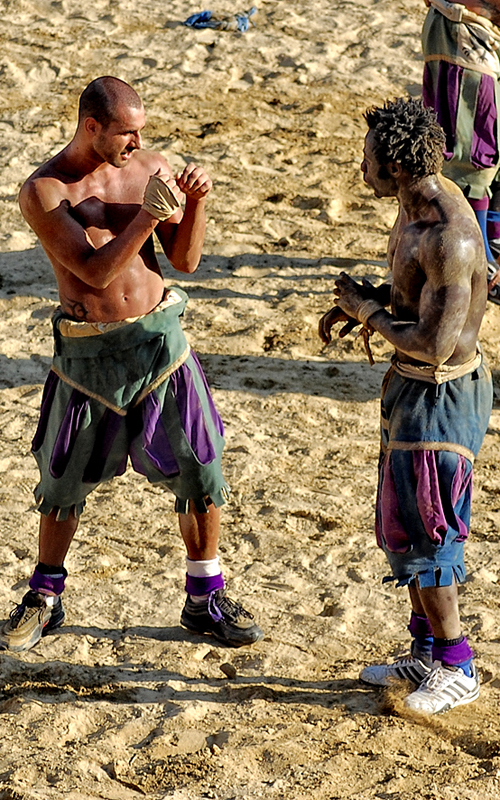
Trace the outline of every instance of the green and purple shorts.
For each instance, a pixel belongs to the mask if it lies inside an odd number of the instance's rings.
[[[376,515],[376,529],[377,541],[387,558],[393,574],[383,580],[397,580],[397,586],[417,582],[422,587],[448,585],[465,580],[464,543],[468,536],[470,523],[473,463],[486,433],[492,406],[492,384],[489,369],[484,362],[470,373],[438,385],[420,380],[402,377],[392,365],[384,379],[381,401],[381,450]]]
[[[220,507],[228,498],[229,490],[221,472],[221,457],[224,445],[223,423],[215,407],[201,365],[187,342],[179,320],[187,303],[187,294],[176,287],[167,291],[159,306],[146,316],[119,323],[79,323],[69,320],[59,309],[54,316],[55,356],[44,388],[39,423],[31,446],[40,470],[40,481],[35,491],[40,513],[47,515],[57,508],[58,519],[65,520],[71,512],[79,517],[89,493],[100,484],[124,473],[129,459],[134,470],[146,476],[152,484],[165,484],[176,497],[176,511],[187,514],[191,500],[202,513],[210,502]]]

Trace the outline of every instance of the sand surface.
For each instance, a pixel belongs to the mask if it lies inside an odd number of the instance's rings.
[[[266,635],[256,646],[232,651],[178,626],[183,601],[184,554],[170,495],[131,472],[98,490],[90,499],[67,561],[67,624],[25,655],[0,654],[0,800],[175,798],[227,800],[281,799],[481,800],[500,797],[499,538],[499,409],[495,409],[477,465],[468,579],[461,596],[464,627],[476,651],[483,688],[478,702],[430,721],[403,713],[400,694],[366,689],[356,678],[363,665],[403,653],[408,645],[406,593],[380,583],[388,568],[373,536],[379,386],[392,351],[382,339],[374,339],[375,367],[369,368],[360,340],[349,339],[324,349],[316,334],[318,318],[332,305],[333,280],[340,270],[379,281],[386,275],[385,248],[396,210],[393,200],[377,201],[362,183],[359,170],[366,106],[406,92],[418,96],[423,66],[419,36],[425,13],[423,0],[258,0],[254,26],[246,34],[190,30],[179,23],[202,7],[184,1],[134,0],[1,0],[0,176],[0,467],[1,471],[0,616],[4,619],[25,590],[36,558],[37,518],[32,493],[38,474],[29,449],[52,348],[50,316],[58,301],[50,265],[19,213],[16,197],[22,179],[69,140],[75,127],[77,96],[90,79],[109,73],[130,81],[143,96],[148,113],[147,146],[164,152],[175,169],[194,159],[214,178],[205,251],[199,271],[190,277],[177,276],[163,259],[166,277],[191,295],[184,326],[204,365],[227,428],[225,471],[234,493],[223,514],[221,553],[230,592],[254,612]],[[488,306],[481,337],[495,376],[500,366],[500,307]],[[219,16],[243,9],[227,0],[213,0],[209,8]]]

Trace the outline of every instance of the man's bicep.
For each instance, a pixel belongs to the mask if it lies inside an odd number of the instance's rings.
[[[60,200],[56,203],[44,201],[44,199],[32,195],[28,198],[20,195],[20,204],[23,215],[30,226],[38,237],[43,247],[61,264],[69,270],[77,273],[79,269],[85,266],[86,259],[95,249],[90,243],[82,226],[71,216],[69,204],[66,200]]]

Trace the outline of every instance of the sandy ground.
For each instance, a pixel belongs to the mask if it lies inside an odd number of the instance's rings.
[[[419,94],[422,69],[419,35],[425,12],[422,0],[258,0],[254,26],[245,34],[190,30],[179,23],[201,7],[183,1],[133,0],[1,0],[0,325],[1,617],[24,592],[36,557],[37,518],[32,493],[38,474],[30,452],[44,377],[51,357],[50,316],[58,300],[49,263],[18,212],[16,197],[22,179],[72,137],[78,93],[97,74],[113,74],[131,82],[142,93],[148,113],[147,146],[163,151],[176,169],[192,159],[205,166],[214,179],[204,259],[194,277],[176,276],[164,260],[166,278],[190,292],[185,329],[202,360],[227,427],[225,471],[234,493],[223,515],[221,553],[231,594],[244,600],[267,633],[253,648],[230,650],[180,628],[185,558],[170,495],[130,472],[92,495],[68,558],[67,624],[24,656],[0,655],[0,800],[173,798],[177,800],[331,799],[476,800],[500,797],[498,525],[500,521],[498,446],[500,414],[496,409],[477,466],[468,580],[461,595],[464,626],[476,651],[483,689],[477,703],[430,720],[403,713],[400,695],[365,688],[356,678],[364,664],[403,653],[408,643],[406,593],[380,584],[388,569],[373,539],[379,388],[391,351],[382,339],[374,339],[375,366],[370,369],[359,340],[336,342],[325,351],[316,335],[317,319],[331,306],[333,281],[340,270],[381,281],[386,274],[385,247],[395,212],[394,202],[375,200],[359,178],[365,106],[402,93]],[[499,372],[500,308],[488,306],[481,337],[495,375]],[[219,16],[243,9],[226,0],[216,0],[208,7]]]

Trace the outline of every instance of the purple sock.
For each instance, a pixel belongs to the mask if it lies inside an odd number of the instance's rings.
[[[431,625],[427,617],[423,615],[418,615],[412,610],[410,622],[408,628],[413,638],[412,654],[417,657],[426,662],[432,662],[432,651],[434,638]]]
[[[185,589],[188,594],[192,596],[196,596],[207,595],[214,591],[224,588],[224,581],[222,573],[217,574],[219,575],[212,576],[196,577],[186,574],[186,584]]]
[[[39,562],[36,567],[30,580],[29,585],[31,590],[42,594],[51,595],[60,595],[64,591],[67,572],[64,567],[46,565]]]
[[[434,639],[433,652],[433,659],[441,662],[445,666],[452,666],[461,668],[470,678],[471,674],[471,665],[474,654],[469,645],[466,637],[462,636],[455,639]]]

